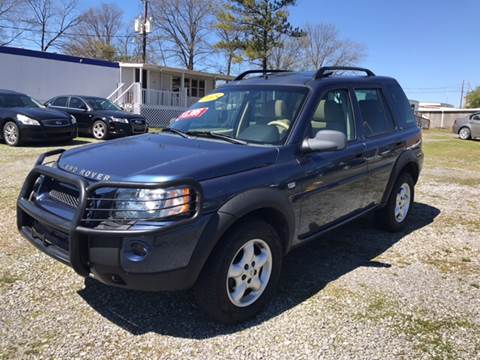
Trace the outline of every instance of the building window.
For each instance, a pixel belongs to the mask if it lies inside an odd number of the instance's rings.
[[[206,90],[206,81],[197,79],[185,78],[184,81],[184,85],[187,92],[187,96],[192,97],[201,97],[205,96]],[[172,91],[179,92],[181,88],[181,77],[174,77],[172,80]]]

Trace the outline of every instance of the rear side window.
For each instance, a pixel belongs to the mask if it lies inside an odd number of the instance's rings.
[[[355,89],[355,96],[359,106],[363,121],[363,126],[365,130],[365,136],[370,137],[385,133],[392,132],[394,129],[394,123],[392,118],[388,111],[383,99],[382,94],[380,89]]]
[[[395,113],[396,119],[401,128],[406,128],[413,127],[417,124],[415,116],[411,105],[401,87],[397,84],[389,84],[388,87],[388,91]]]
[[[67,107],[67,102],[68,98],[66,97],[57,97],[51,104],[51,105],[61,107]]]

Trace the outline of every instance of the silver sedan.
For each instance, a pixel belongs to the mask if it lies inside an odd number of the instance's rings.
[[[454,133],[458,134],[460,139],[465,140],[476,138],[480,138],[480,113],[476,113],[468,117],[462,118],[455,120],[454,124],[452,129]]]

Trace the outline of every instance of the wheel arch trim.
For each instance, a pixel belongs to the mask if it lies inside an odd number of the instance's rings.
[[[400,155],[395,164],[393,170],[391,174],[384,193],[381,204],[382,206],[386,204],[391,194],[394,185],[398,177],[402,172],[406,170],[410,172],[414,171],[413,177],[414,183],[416,183],[420,174],[421,166],[416,152],[412,150],[406,150]]]

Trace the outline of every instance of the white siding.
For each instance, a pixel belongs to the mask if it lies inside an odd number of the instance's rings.
[[[88,95],[106,97],[115,90],[120,79],[120,70],[117,68],[70,62],[19,55],[0,53],[0,88],[5,89],[13,90],[25,93],[41,101],[45,101],[57,95],[67,94]]]

